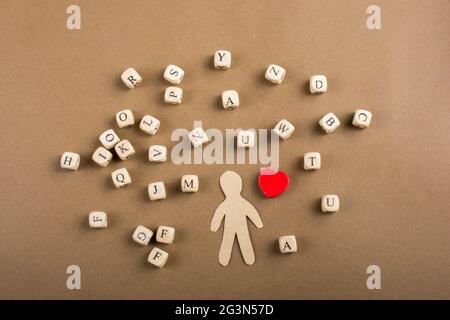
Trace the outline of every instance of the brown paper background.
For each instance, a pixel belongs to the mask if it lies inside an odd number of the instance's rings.
[[[77,1],[82,13],[82,30],[66,30],[68,1],[3,1],[1,5],[0,61],[2,68],[0,101],[2,113],[1,135],[0,298],[52,298],[223,299],[450,298],[449,184],[450,19],[450,1],[375,1],[382,9],[382,30],[369,31],[366,27],[368,1]],[[296,125],[295,135],[281,144],[281,169],[288,173],[292,182],[287,192],[276,199],[263,199],[256,185],[259,165],[197,165],[152,164],[146,161],[148,145],[161,143],[173,147],[169,134],[176,128],[191,128],[194,120],[203,120],[204,128],[270,128],[283,117]],[[220,266],[217,258],[222,234],[208,231],[212,215],[223,196],[218,184],[220,174],[229,168],[237,171],[244,180],[243,195],[259,209],[265,228],[250,228],[257,260],[253,266],[246,266],[235,246],[229,267]],[[124,163],[116,159],[108,168],[97,168],[89,158],[99,143],[97,137],[104,129],[115,128],[114,113],[130,105],[138,118],[149,112],[163,122],[157,136],[147,136],[134,127],[115,131],[134,144],[138,154]],[[170,253],[168,264],[160,271],[145,262],[150,249],[133,244],[130,234],[139,223],[155,229],[160,225],[174,226],[177,231],[174,245],[159,245]],[[182,66],[187,73],[181,85],[186,95],[180,106],[165,106],[161,98],[167,84],[162,78],[162,71],[169,62]],[[304,90],[310,76],[319,73],[327,74],[330,91],[320,96],[311,96]],[[233,87],[240,92],[241,107],[228,113],[219,107],[219,92]],[[214,50],[225,48],[233,52],[233,69],[221,72],[210,67]],[[354,109],[366,106],[374,115],[371,127],[364,131],[349,126]],[[337,193],[341,200],[340,212],[328,216],[319,212],[319,198],[325,193]],[[262,76],[269,63],[278,63],[288,70],[282,86],[269,85]],[[66,150],[81,153],[83,162],[76,173],[59,169],[59,156]],[[119,191],[112,186],[110,172],[124,165],[130,170],[134,184]],[[120,81],[120,73],[131,65],[145,78],[141,87],[128,91]],[[316,121],[331,110],[343,121],[341,127],[331,135],[322,134]],[[280,256],[277,247],[278,236],[295,233],[299,243],[298,254]],[[146,184],[159,180],[167,182],[168,199],[152,203],[146,197]],[[200,175],[200,193],[183,194],[177,190],[180,176],[189,173]],[[86,217],[91,210],[108,211],[110,224],[106,230],[89,230]],[[305,173],[301,167],[302,154],[309,151],[322,152],[322,170]],[[382,268],[382,290],[369,291],[366,287],[366,268],[373,263]],[[66,266],[78,264],[82,271],[82,290],[66,290]]]

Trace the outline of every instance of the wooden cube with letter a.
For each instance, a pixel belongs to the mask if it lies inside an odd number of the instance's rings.
[[[293,235],[289,235],[287,236],[283,236],[279,238],[279,246],[281,253],[292,253],[297,252],[297,244],[296,237]]]

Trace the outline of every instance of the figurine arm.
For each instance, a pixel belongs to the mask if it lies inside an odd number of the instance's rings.
[[[251,203],[247,202],[246,214],[248,217],[253,223],[257,228],[262,228],[263,226],[260,216],[257,210],[256,209]]]
[[[223,208],[222,203],[216,210],[214,214],[213,218],[211,222],[211,231],[216,232],[220,227],[222,221],[225,215],[225,212]]]

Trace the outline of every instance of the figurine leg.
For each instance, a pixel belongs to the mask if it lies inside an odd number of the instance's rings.
[[[235,236],[235,232],[227,232],[225,229],[219,254],[219,263],[224,266],[227,266],[230,260]]]
[[[254,264],[255,260],[255,257],[250,237],[248,232],[246,229],[246,231],[238,233],[237,236],[241,251],[243,257],[246,264],[250,265]]]

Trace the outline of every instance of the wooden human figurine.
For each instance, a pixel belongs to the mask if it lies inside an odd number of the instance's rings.
[[[220,228],[222,220],[224,219],[224,224],[223,237],[219,254],[219,263],[224,266],[227,266],[230,260],[235,237],[237,238],[243,258],[246,264],[251,265],[255,263],[255,257],[248,229],[247,220],[247,216],[257,228],[262,228],[263,226],[259,213],[253,205],[241,196],[242,184],[242,179],[235,171],[225,171],[220,178],[220,185],[225,196],[225,200],[219,205],[214,214],[211,224],[211,231],[215,232]]]

